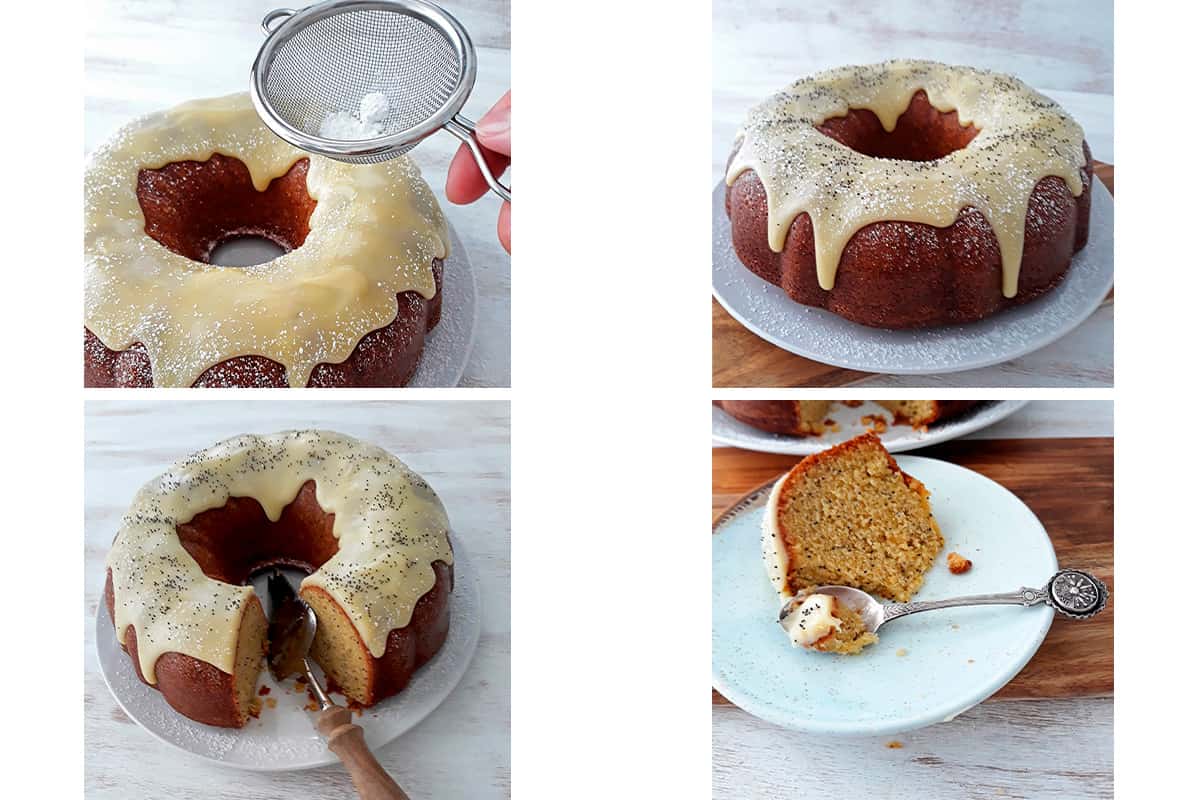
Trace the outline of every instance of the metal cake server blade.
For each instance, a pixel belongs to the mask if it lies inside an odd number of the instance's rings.
[[[334,702],[315,677],[308,656],[317,628],[317,618],[312,608],[299,597],[285,575],[277,569],[269,576],[267,585],[271,608],[268,633],[268,666],[278,681],[291,675],[304,674],[322,709],[316,720],[317,730],[326,738],[329,749],[337,755],[349,773],[359,796],[365,800],[410,800],[406,794],[382,767],[366,745],[362,728],[353,722],[350,710]]]
[[[275,571],[269,576],[267,584],[271,607],[268,634],[268,665],[276,680],[282,680],[292,675],[305,674],[315,687],[320,685],[312,681],[307,656],[315,636],[317,622],[314,611],[297,596],[289,581],[281,572]]]

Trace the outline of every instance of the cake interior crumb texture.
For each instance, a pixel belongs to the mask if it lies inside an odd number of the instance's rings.
[[[787,584],[793,595],[822,584],[847,585],[898,602],[908,601],[920,588],[944,541],[929,505],[928,492],[920,481],[904,473],[873,433],[867,433],[805,459],[784,478],[776,521],[787,554]]]
[[[861,615],[847,604],[840,602],[835,597],[833,604],[833,614],[842,624],[825,637],[814,644],[813,648],[822,652],[849,655],[858,654],[866,647],[878,642],[878,635],[867,630]]]

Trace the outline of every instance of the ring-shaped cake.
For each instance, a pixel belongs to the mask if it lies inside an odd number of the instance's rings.
[[[127,126],[93,154],[85,171],[85,386],[404,386],[417,368],[426,335],[440,320],[442,262],[450,252],[448,230],[438,202],[407,156],[365,167],[305,154],[273,135],[261,122],[245,93],[191,102],[141,118]],[[246,235],[271,239],[286,252],[277,258],[248,268],[207,264],[215,246]]]
[[[446,512],[430,485],[387,451],[341,434],[319,431],[290,431],[265,436],[245,435],[224,441],[186,459],[145,485],[135,496],[108,555],[105,599],[119,642],[130,655],[140,680],[160,690],[173,709],[198,722],[225,727],[243,727],[256,712],[256,686],[267,645],[267,619],[249,580],[256,572],[279,564],[308,569],[298,594],[316,611],[318,626],[311,653],[334,688],[365,707],[403,690],[415,672],[441,648],[449,629],[449,599],[453,584],[453,560]]]
[[[1092,166],[1082,129],[1060,106],[1015,78],[991,72],[924,61],[892,61],[881,64],[834,69],[801,80],[752,109],[736,140],[726,173],[726,204],[735,252],[749,270],[782,288],[796,303],[823,308],[865,326],[899,329],[973,321],[1039,296],[1057,284],[1087,240]]]

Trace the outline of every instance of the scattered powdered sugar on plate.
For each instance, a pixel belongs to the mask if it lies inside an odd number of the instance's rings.
[[[257,684],[271,687],[271,693],[260,699],[275,698],[276,707],[263,707],[260,716],[241,729],[219,728],[198,723],[175,712],[158,691],[139,681],[132,661],[120,646],[104,602],[98,604],[96,624],[96,648],[103,678],[123,711],[154,737],[205,759],[248,770],[273,771],[306,769],[338,762],[314,727],[316,713],[305,709],[309,695],[292,691],[295,681],[289,678],[280,686],[265,669]],[[354,716],[354,721],[362,727],[369,748],[380,748],[417,725],[445,700],[466,672],[476,648],[481,630],[481,604],[477,575],[460,540],[451,531],[455,577],[450,606],[451,617],[448,638],[434,658],[420,668],[404,691]]]
[[[1113,198],[1097,179],[1093,185],[1089,242],[1075,257],[1060,284],[1040,298],[973,323],[912,330],[877,329],[853,323],[823,309],[800,305],[789,298],[782,289],[754,275],[739,260],[732,245],[729,219],[725,211],[725,182],[714,188],[712,214],[712,293],[731,316],[757,336],[795,354],[837,367],[886,374],[933,374],[955,372],[1003,363],[1039,349],[1066,335],[1094,312],[1113,285]]]
[[[426,336],[425,347],[416,371],[407,385],[411,387],[453,387],[458,386],[467,368],[473,345],[478,312],[476,279],[466,248],[452,226],[448,224],[451,248],[449,256],[444,260],[442,295],[442,315],[436,327]]]

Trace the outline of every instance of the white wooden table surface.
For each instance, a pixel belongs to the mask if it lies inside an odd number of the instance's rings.
[[[413,797],[462,798],[501,798],[510,796],[510,472],[508,403],[501,402],[354,402],[254,401],[156,402],[113,400],[87,402],[85,428],[85,587],[82,612],[84,633],[85,795],[90,799],[165,798],[219,800],[347,800],[356,796],[341,765],[290,773],[254,773],[215,766],[153,739],[120,710],[99,673],[94,637],[94,618],[103,593],[106,555],[120,518],[137,489],[181,457],[234,434],[314,427],[338,430],[384,446],[429,480],[446,505],[452,524],[478,572],[482,599],[482,633],[477,653],[460,685],[423,723],[376,753],[381,762]]]
[[[142,114],[197,98],[247,90],[250,66],[263,38],[259,23],[266,11],[290,4],[278,0],[204,0],[182,3],[171,0],[88,0],[85,34],[85,150],[89,152],[125,123]],[[411,152],[464,244],[474,268],[479,293],[478,316],[474,345],[461,386],[510,386],[510,260],[496,239],[496,220],[500,204],[494,193],[469,206],[455,206],[445,200],[445,176],[459,140],[441,131],[425,140]],[[510,87],[508,0],[439,0],[469,31],[479,56],[476,85],[462,113],[476,120]]]
[[[1095,158],[1113,164],[1112,7],[1087,0],[1019,0],[1009,3],[909,0],[870,4],[868,9],[839,1],[814,0],[784,8],[767,0],[713,0],[713,94],[712,185],[722,182],[733,139],[748,109],[803,75],[844,64],[873,63],[893,58],[923,58],[1013,73],[1061,103],[1083,126]],[[1113,306],[1107,303],[1070,334],[1041,350],[998,366],[939,376],[874,375],[850,385],[869,387],[989,387],[993,386],[1108,387],[1113,385]]]
[[[1066,800],[1113,797],[1113,702],[1110,697],[1039,701],[988,701],[947,722],[902,735],[846,740],[808,735],[772,726],[731,705],[712,707],[713,797],[746,800],[783,797],[846,798],[877,798],[881,800],[990,800],[997,798],[1062,798]],[[1113,430],[1111,401],[1034,401],[1008,419],[972,434],[967,438],[1112,437]],[[892,750],[887,744],[899,741],[904,747]]]

